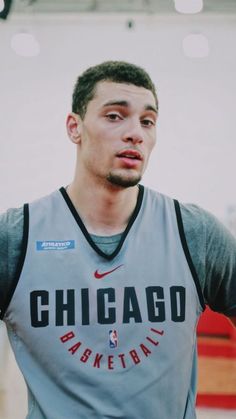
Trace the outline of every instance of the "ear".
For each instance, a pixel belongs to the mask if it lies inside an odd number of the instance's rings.
[[[80,116],[74,113],[70,113],[67,117],[66,123],[67,131],[69,137],[73,143],[78,144],[79,144],[81,137],[81,121]]]

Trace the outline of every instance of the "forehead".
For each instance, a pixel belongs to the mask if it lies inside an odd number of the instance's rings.
[[[107,102],[114,101],[125,101],[132,106],[136,105],[144,108],[149,105],[156,108],[156,104],[154,96],[152,92],[146,88],[137,86],[132,84],[119,83],[108,81],[102,81],[97,84],[94,97],[91,101],[98,106],[104,106]]]

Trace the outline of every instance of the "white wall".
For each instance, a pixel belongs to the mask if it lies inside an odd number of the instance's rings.
[[[235,104],[236,90],[236,15],[224,16],[213,16],[201,14],[190,16],[176,15],[169,16],[134,16],[135,26],[131,31],[126,26],[127,17],[121,15],[45,16],[30,15],[23,17],[12,17],[5,22],[0,22],[0,173],[0,210],[15,206],[45,194],[56,188],[69,182],[73,173],[75,149],[67,139],[65,128],[65,117],[70,108],[72,89],[77,75],[89,66],[110,59],[124,59],[145,67],[150,73],[158,88],[160,104],[160,116],[157,134],[158,142],[143,183],[186,202],[196,202],[223,219],[227,204],[236,205],[234,185],[236,174],[235,158],[236,154],[236,108]],[[31,58],[18,57],[12,50],[10,44],[12,35],[21,30],[27,30],[35,35],[41,46],[41,55]],[[210,53],[207,58],[191,59],[184,56],[182,49],[182,40],[188,33],[203,33],[209,39]]]

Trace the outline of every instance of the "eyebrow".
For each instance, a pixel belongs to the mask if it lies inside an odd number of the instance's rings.
[[[109,101],[104,104],[103,107],[115,106],[130,107],[130,103],[124,100],[115,100],[113,101]],[[158,109],[155,107],[151,105],[146,105],[143,109],[148,111],[148,110],[152,111],[157,114],[158,114]]]

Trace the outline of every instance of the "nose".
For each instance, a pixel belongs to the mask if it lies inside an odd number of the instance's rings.
[[[127,126],[122,138],[124,142],[130,142],[134,144],[142,143],[143,141],[143,135],[142,128],[140,122],[141,121],[134,119],[136,120],[129,121],[129,122],[128,126]]]

